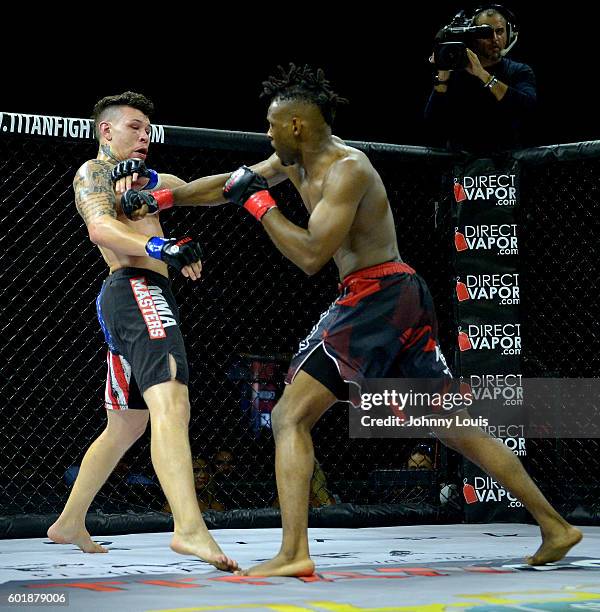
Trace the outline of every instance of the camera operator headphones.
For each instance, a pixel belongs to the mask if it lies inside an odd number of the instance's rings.
[[[507,39],[507,44],[506,48],[502,50],[501,55],[503,56],[507,54],[517,41],[518,35],[518,22],[513,12],[501,5],[497,4],[485,4],[474,10],[472,14],[471,21],[473,25],[476,16],[487,10],[493,10],[502,15],[506,19]]]

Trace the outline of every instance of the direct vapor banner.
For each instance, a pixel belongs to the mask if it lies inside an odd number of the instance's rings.
[[[517,161],[506,162],[489,159],[479,159],[455,168],[453,191],[453,209],[456,222],[454,239],[456,280],[455,299],[458,328],[456,359],[457,374],[470,381],[473,376],[484,381],[500,377],[500,385],[506,385],[505,377],[514,377],[520,375],[521,327],[519,313],[519,242],[515,211],[520,202],[520,167]],[[501,486],[471,463],[464,460],[463,492],[466,503],[466,520],[472,522],[501,520],[520,521],[526,519],[518,501],[514,499]],[[495,435],[524,459],[527,447],[522,432],[526,425],[519,398],[514,398],[513,405],[495,406],[503,412],[500,420],[516,427],[517,436]]]

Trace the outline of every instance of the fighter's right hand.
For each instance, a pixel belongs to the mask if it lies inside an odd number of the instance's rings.
[[[224,197],[229,201],[243,207],[251,213],[259,222],[265,214],[273,208],[276,208],[276,203],[269,193],[267,180],[261,175],[256,173],[246,166],[242,166],[231,174],[224,185],[223,192]]]
[[[137,220],[144,217],[147,214],[155,214],[160,211],[174,206],[172,191],[168,189],[164,189],[152,192],[138,191],[131,189],[125,192],[121,199],[121,207],[125,215],[132,220]]]
[[[144,160],[136,158],[131,158],[118,162],[112,170],[111,177],[115,190],[117,194],[123,193],[127,190],[132,188],[139,189],[143,188],[147,190],[155,188],[158,184],[159,180],[159,176],[156,171],[146,167]]]
[[[146,252],[151,257],[162,261],[174,268],[179,272],[183,271],[184,275],[192,277],[190,274],[185,274],[185,268],[197,270],[198,278],[201,267],[200,262],[202,255],[201,248],[195,240],[188,236],[179,239],[154,236],[150,238],[146,244]]]

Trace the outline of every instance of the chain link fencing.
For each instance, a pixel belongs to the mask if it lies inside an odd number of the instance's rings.
[[[95,300],[107,271],[75,208],[71,182],[79,165],[97,154],[92,140],[4,134],[0,138],[0,212],[2,229],[0,279],[3,294],[0,456],[0,516],[60,513],[85,450],[104,428],[105,343],[96,318]],[[190,438],[202,510],[277,508],[270,412],[281,393],[288,360],[337,293],[336,269],[331,263],[310,279],[277,251],[258,222],[236,206],[176,208],[161,215],[166,236],[196,235],[204,249],[203,278],[198,284],[173,276],[190,366]],[[600,160],[528,168],[523,181],[523,274],[529,283],[523,293],[524,361],[532,376],[543,376],[535,368],[565,376],[594,376],[598,370],[598,317],[591,310],[598,288],[594,239],[600,234],[596,180]],[[460,519],[460,461],[433,439],[422,441],[389,439],[349,439],[346,407],[339,403],[324,416],[314,430],[316,462],[311,487],[311,507],[345,503],[431,505],[438,520]],[[383,178],[394,213],[402,258],[425,278],[432,292],[439,318],[441,347],[451,362],[456,340],[453,293],[450,157],[414,148],[356,144],[366,151]],[[266,143],[250,135],[232,133],[224,142],[215,141],[207,131],[177,128],[167,143],[151,145],[151,167],[189,180],[262,160],[269,151]],[[600,454],[597,440],[533,440],[528,460],[533,474],[554,501],[571,509],[596,505]],[[149,430],[126,455],[92,504],[92,512],[135,513],[167,509],[150,461]],[[294,223],[306,226],[308,216],[292,185],[282,184],[272,191],[283,213]]]

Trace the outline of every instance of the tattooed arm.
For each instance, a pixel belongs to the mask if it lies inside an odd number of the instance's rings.
[[[79,169],[75,177],[73,184],[77,209],[86,224],[90,239],[94,243],[125,255],[136,256],[147,256],[145,246],[150,236],[138,233],[122,222],[117,220],[117,204],[110,175],[111,167],[107,162],[100,160],[90,160]]]

